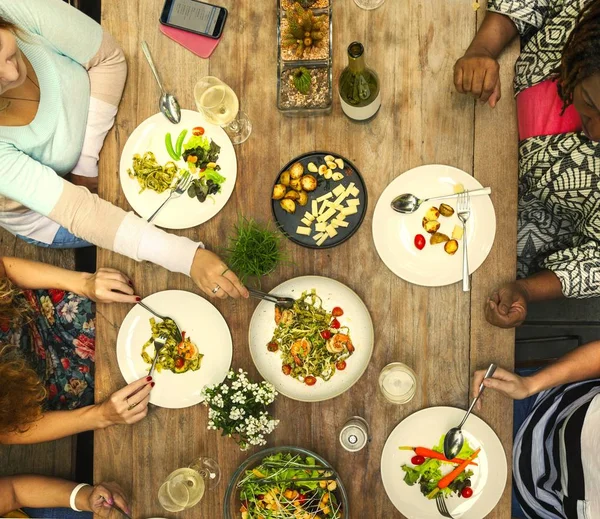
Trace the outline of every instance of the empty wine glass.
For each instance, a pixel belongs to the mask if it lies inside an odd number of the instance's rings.
[[[239,109],[239,100],[235,93],[229,86],[219,79],[213,76],[206,76],[198,81],[194,88],[194,96],[198,111],[203,114],[208,122],[221,126],[226,132],[234,145],[244,142],[249,136],[252,129],[252,125],[246,113]]]
[[[217,485],[220,479],[220,469],[216,461],[211,458],[200,457],[195,460],[187,467],[181,468],[172,472],[161,486],[158,493],[158,498],[160,503],[165,510],[171,512],[177,512],[196,506],[202,499],[206,489],[211,490]]]
[[[384,0],[354,0],[357,6],[363,9],[368,10],[372,10],[377,8],[381,6],[386,1]]]

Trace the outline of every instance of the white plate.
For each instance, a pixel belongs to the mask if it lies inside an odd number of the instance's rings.
[[[333,398],[343,393],[356,383],[366,369],[371,358],[374,342],[374,333],[372,321],[368,309],[356,293],[341,283],[329,278],[317,276],[304,276],[288,280],[270,291],[277,295],[297,298],[305,291],[309,291],[314,288],[318,296],[322,298],[324,308],[330,311],[336,306],[340,306],[345,313],[339,320],[342,326],[348,325],[355,351],[347,360],[346,370],[336,372],[327,383],[318,377],[315,385],[310,386],[282,373],[281,352],[272,353],[267,350],[267,344],[271,341],[276,325],[274,321],[274,304],[264,301],[260,302],[252,317],[249,330],[249,342],[251,355],[255,365],[263,378],[272,383],[281,394],[298,401],[315,402]]]
[[[432,407],[414,413],[401,422],[390,434],[383,449],[381,460],[381,475],[387,495],[397,509],[409,519],[438,519],[440,515],[434,500],[429,500],[422,495],[417,485],[409,486],[403,481],[404,473],[401,468],[403,464],[409,464],[414,452],[398,450],[399,446],[418,446],[432,448],[449,429],[459,423],[464,416],[465,410],[449,407]],[[475,473],[471,479],[473,491],[472,497],[467,499],[453,496],[446,500],[449,511],[455,519],[481,519],[493,510],[503,493],[507,478],[507,465],[504,449],[499,439],[491,428],[477,416],[471,414],[462,430],[472,448],[482,448],[475,462],[479,465],[470,469]]]
[[[443,244],[433,246],[429,244],[430,235],[422,228],[422,218],[427,210],[444,202],[457,209],[456,199],[426,202],[413,214],[401,214],[394,211],[389,204],[397,196],[404,193],[412,193],[421,199],[453,193],[453,186],[460,183],[468,190],[483,188],[475,178],[461,170],[446,165],[428,165],[412,169],[400,175],[388,185],[379,198],[373,215],[373,236],[376,249],[379,255],[388,268],[395,274],[406,281],[423,286],[441,286],[454,283],[462,279],[462,263],[463,259],[462,240],[459,241],[459,249],[452,257],[444,251]],[[489,196],[471,197],[471,214],[467,224],[467,231],[469,266],[471,274],[484,262],[492,247],[496,230],[496,220],[493,205]],[[448,218],[440,216],[441,227],[439,231],[450,236],[455,225],[461,225],[456,214]],[[414,239],[417,234],[423,235],[427,241],[426,246],[420,251],[414,246]]]
[[[232,358],[232,341],[229,329],[223,317],[213,305],[198,295],[186,291],[168,290],[152,294],[142,301],[159,314],[172,317],[180,328],[193,341],[204,356],[199,370],[176,374],[168,370],[152,374],[156,384],[151,393],[150,403],[161,407],[172,408],[182,408],[191,406],[204,401],[201,391],[205,385],[217,384],[224,380],[230,367]],[[126,316],[119,331],[117,341],[117,357],[120,370],[128,384],[147,375],[150,366],[144,362],[141,356],[142,347],[151,335],[150,318],[155,317],[139,305],[135,305]],[[152,355],[152,348],[148,348],[148,352]]]
[[[221,149],[217,163],[221,168],[220,172],[227,180],[221,185],[221,192],[214,196],[215,204],[209,198],[203,203],[185,194],[168,202],[153,221],[155,225],[170,229],[184,229],[194,227],[211,219],[224,207],[234,190],[237,174],[237,163],[234,148],[228,136],[221,127],[206,122],[198,112],[183,109],[180,123],[175,125],[168,121],[162,113],[155,114],[140,124],[129,137],[124,147],[120,162],[120,181],[124,194],[135,212],[145,219],[151,216],[164,200],[168,198],[168,190],[160,194],[147,189],[140,194],[140,186],[137,180],[129,177],[127,170],[132,168],[134,153],[142,155],[148,151],[153,152],[158,163],[162,165],[173,160],[168,153],[165,144],[165,136],[168,131],[171,135],[174,147],[181,130],[188,129],[185,142],[192,136],[192,129],[197,126],[205,128],[205,135],[213,140]],[[185,168],[184,160],[176,161],[178,167]]]

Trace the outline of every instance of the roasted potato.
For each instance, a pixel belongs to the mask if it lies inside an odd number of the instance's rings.
[[[290,190],[285,194],[284,199],[286,199],[297,200],[299,197],[299,192],[294,190]]]
[[[279,183],[285,186],[289,186],[291,178],[289,170],[285,170],[280,176]]]
[[[315,177],[311,175],[305,175],[300,178],[301,185],[303,190],[309,192],[315,190],[317,186],[317,181]]]
[[[308,193],[307,195],[306,191],[299,191],[301,192],[297,192],[299,196],[297,201],[300,206],[304,206],[307,204],[308,200]]]
[[[452,239],[457,240],[458,240],[462,239],[464,231],[463,227],[459,225],[455,225],[455,226],[452,233]]]
[[[462,183],[459,183],[455,185],[454,184],[453,189],[454,193],[459,194],[457,193],[461,193],[465,191],[464,187]]]
[[[438,231],[441,225],[439,221],[435,220],[425,220],[424,218],[423,226],[426,232],[432,234]]]
[[[304,168],[302,164],[300,162],[296,162],[291,166],[290,170],[291,178],[294,179],[298,179],[302,176],[304,172]]]
[[[293,189],[297,191],[301,191],[302,189],[301,180],[299,179],[291,179],[289,188],[290,187]]]
[[[430,244],[433,245],[446,242],[449,241],[449,237],[442,233],[436,232],[431,236],[430,240]]]
[[[280,200],[280,205],[283,210],[289,213],[294,213],[296,209],[296,204],[294,200],[288,199],[282,199],[284,200]]]
[[[280,184],[276,184],[273,189],[272,199],[277,200],[282,199],[286,193],[287,190],[285,185]]]
[[[444,251],[450,255],[454,255],[455,253],[458,249],[458,243],[456,240],[452,239],[452,240],[447,241],[444,246]]]
[[[431,207],[426,213],[424,217],[425,219],[430,220],[437,220],[440,214],[439,210],[435,207]]]
[[[441,215],[445,217],[449,217],[453,215],[454,214],[454,210],[450,205],[442,203],[439,208],[439,211]]]

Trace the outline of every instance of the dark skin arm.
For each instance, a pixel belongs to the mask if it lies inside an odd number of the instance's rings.
[[[506,16],[488,11],[479,30],[462,58],[457,61],[454,67],[454,83],[458,93],[468,93],[483,102],[488,102],[493,109],[501,97],[501,86],[500,82],[498,58],[507,45],[519,34],[513,22]]]
[[[564,297],[561,284],[556,274],[547,270],[543,270],[527,278],[503,285],[491,295],[486,303],[485,310],[486,319],[493,325],[503,328],[508,328],[519,326],[524,321],[527,314],[527,304],[532,301],[544,301]]]

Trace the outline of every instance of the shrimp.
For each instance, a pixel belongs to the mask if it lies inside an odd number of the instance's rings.
[[[353,351],[354,347],[350,338],[347,334],[337,333],[327,341],[326,345],[326,349],[331,353],[339,353],[346,349],[349,351]]]
[[[304,337],[303,339],[295,341],[292,345],[290,351],[292,355],[296,356],[300,353],[305,357],[308,355],[311,349],[311,343]]]

